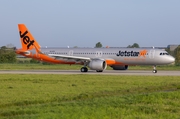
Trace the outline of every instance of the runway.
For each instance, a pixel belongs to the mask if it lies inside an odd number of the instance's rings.
[[[120,71],[114,70],[106,70],[103,72],[90,71],[83,73],[78,70],[0,70],[0,74],[81,74],[92,75],[90,74],[97,75],[134,75],[151,76],[180,76],[180,71],[159,71],[156,73],[152,73],[152,71],[146,70],[148,71],[140,70],[118,70]]]

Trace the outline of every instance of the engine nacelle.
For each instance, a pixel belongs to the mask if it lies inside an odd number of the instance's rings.
[[[113,69],[114,70],[127,70],[128,69],[128,65],[123,65],[125,66],[121,65],[123,66],[119,65],[115,65],[111,66]]]
[[[97,72],[97,70],[102,71],[105,69],[106,69],[107,65],[105,61],[104,60],[96,59],[98,60],[93,60],[89,63],[88,67],[92,70],[96,70]]]

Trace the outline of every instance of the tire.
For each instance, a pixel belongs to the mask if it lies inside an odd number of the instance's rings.
[[[83,67],[79,70],[82,72],[87,72],[88,70],[88,68],[87,67]]]
[[[103,72],[103,70],[96,70],[96,72]]]

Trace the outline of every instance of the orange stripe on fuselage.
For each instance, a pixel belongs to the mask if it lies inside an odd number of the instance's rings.
[[[107,59],[106,62],[107,65],[114,65],[116,63],[115,60],[111,59]]]
[[[116,60],[110,59],[106,59],[107,66],[108,65],[126,65],[124,63],[115,61]]]
[[[75,62],[72,62],[71,60],[71,62],[63,60],[58,60],[60,59],[57,60],[44,54],[37,54],[39,55],[34,55],[33,57],[38,59],[38,60],[47,62],[51,63],[60,64],[75,64]]]

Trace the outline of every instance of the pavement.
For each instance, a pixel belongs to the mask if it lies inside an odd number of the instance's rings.
[[[80,72],[80,70],[0,70],[0,74],[87,74],[91,75],[89,74],[98,75],[134,75],[151,76],[180,76],[180,71],[160,71],[160,70],[156,73],[152,73],[152,71],[148,70],[147,71],[141,70],[117,70],[119,71],[115,70],[106,70],[102,72],[98,72],[90,70],[87,72]]]

